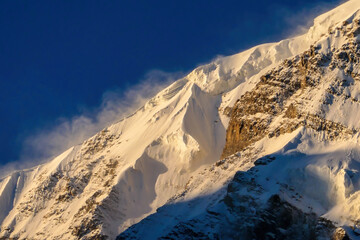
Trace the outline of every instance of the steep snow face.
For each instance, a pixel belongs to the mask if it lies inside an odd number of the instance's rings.
[[[193,178],[188,186],[187,193],[178,195],[172,203],[164,206],[151,216],[130,228],[118,237],[121,239],[155,239],[173,237],[184,239],[198,236],[214,238],[220,238],[262,239],[261,235],[277,236],[273,239],[309,239],[311,235],[317,239],[331,239],[331,232],[336,228],[330,222],[323,224],[321,219],[315,216],[323,216],[332,220],[341,225],[353,218],[359,216],[355,206],[358,204],[360,149],[358,136],[345,139],[333,141],[324,140],[321,132],[300,128],[292,133],[282,135],[275,138],[266,138],[256,143],[252,147],[215,164]],[[221,187],[212,192],[204,192],[203,185],[199,187],[198,181],[221,182],[236,174],[226,187]],[[269,215],[274,216],[281,213],[282,219],[268,219]],[[276,198],[280,199],[274,204]],[[287,223],[282,223],[285,218]],[[346,224],[354,224],[350,221]]]
[[[360,21],[359,2],[351,1],[335,10],[316,19],[316,25],[309,32],[307,37],[315,36],[319,38],[305,51],[270,69],[264,68],[244,82],[223,95],[222,108],[236,103],[230,112],[231,118],[229,123],[223,116],[224,125],[229,125],[227,132],[227,142],[228,150],[222,159],[192,177],[183,192],[173,197],[171,203],[161,208],[155,214],[124,232],[119,238],[150,239],[178,237],[183,239],[194,237],[226,238],[237,236],[247,239],[263,239],[260,234],[267,234],[274,239],[285,239],[293,233],[305,229],[303,235],[296,236],[295,239],[307,239],[311,236],[331,238],[327,234],[335,229],[335,225],[343,226],[349,235],[360,232],[358,228],[360,216],[358,209],[360,187],[358,174],[360,165],[359,128],[359,75],[360,49],[359,45]],[[262,214],[272,214],[266,206],[273,204],[277,197],[276,204],[292,210],[285,215],[294,220],[291,226],[282,225],[280,219],[275,225],[265,221]],[[320,216],[333,221],[323,225]],[[236,172],[235,178],[227,188],[225,187]],[[261,226],[265,226],[266,232],[257,231]],[[316,35],[322,29],[327,32]],[[148,232],[150,225],[152,235]],[[307,227],[314,224],[315,228]],[[275,230],[282,227],[283,231]]]
[[[217,204],[217,200],[226,192],[224,186],[238,170],[249,170],[257,158],[284,148],[301,130],[294,131],[271,139],[266,135],[241,152],[217,162],[221,155],[225,142],[225,131],[228,126],[231,109],[238,99],[257,87],[263,75],[275,67],[284,68],[281,64],[286,58],[293,58],[307,50],[315,48],[320,55],[335,53],[334,49],[339,49],[351,39],[357,41],[357,35],[360,1],[350,1],[317,18],[314,25],[307,34],[280,42],[262,45],[229,57],[220,58],[209,64],[199,67],[184,78],[177,81],[158,94],[132,115],[105,129],[83,143],[68,150],[50,162],[34,168],[13,173],[0,181],[0,213],[1,229],[0,238],[67,239],[115,237],[118,233],[144,218],[169,201],[187,200],[210,194],[211,204]],[[334,98],[334,103],[327,108],[315,101],[311,104],[311,99],[328,100],[327,91],[331,85],[341,97],[351,95],[351,99],[357,99],[359,86],[355,84],[341,85],[347,78],[349,83],[356,78],[357,64],[348,62],[344,66],[355,75],[351,78],[341,76],[349,71],[327,72],[331,78],[297,100],[294,94],[292,102],[300,101],[298,106],[305,106],[314,113],[321,113],[327,121],[339,122],[349,128],[358,127],[358,122],[351,120],[345,112],[355,111],[358,105],[347,101],[341,106],[341,98]],[[311,202],[319,205],[319,214],[330,213],[329,209],[350,198],[357,187],[357,183],[347,180],[341,183],[348,166],[356,165],[356,160],[342,165],[334,170],[344,152],[339,152],[334,162],[333,168],[326,169],[327,159],[330,153],[322,158],[315,155],[305,161],[302,167],[309,176],[321,175],[319,182],[323,190],[330,188],[322,182],[338,184],[329,193],[331,197],[321,199],[306,193]],[[203,213],[208,205],[208,199],[202,197],[197,206],[191,209],[192,215],[187,210],[181,215],[187,219]],[[281,116],[273,119],[274,129],[285,119]],[[297,144],[298,151],[305,155],[316,149],[300,150],[301,144]],[[344,62],[341,52],[334,66],[338,67]],[[301,162],[300,158],[287,168],[291,170]],[[339,109],[343,110],[343,117],[337,118],[335,113]],[[254,119],[267,117],[259,114],[247,117]],[[298,175],[290,174],[283,182],[296,180],[289,177]],[[260,185],[265,178],[259,178]],[[304,137],[301,142],[306,142]]]
[[[199,67],[192,71],[187,77],[190,81],[194,82],[204,91],[213,94],[218,94],[226,92],[236,87],[255,76],[263,70],[273,67],[277,64],[285,59],[299,54],[308,49],[313,44],[322,40],[323,49],[331,49],[339,39],[344,39],[337,36],[328,36],[328,32],[336,29],[337,26],[345,21],[351,21],[359,15],[360,2],[353,0],[346,3],[316,18],[313,25],[306,34],[293,38],[284,40],[277,43],[265,44],[257,46],[243,52],[227,57],[219,58],[208,64]],[[332,42],[334,45],[326,46],[327,42]]]
[[[120,231],[166,202],[171,196],[184,187],[190,175],[200,167],[215,162],[220,156],[224,143],[225,129],[220,120],[218,110],[222,96],[211,96],[192,83],[184,79],[176,82],[161,92],[133,115],[113,125],[86,141],[82,145],[71,149],[48,163],[33,169],[17,172],[1,180],[1,189],[2,211],[0,216],[3,220],[2,235],[8,237],[51,237],[74,238],[93,235],[105,235],[114,237]],[[58,231],[49,231],[56,226]],[[99,221],[106,226],[102,229]],[[22,196],[16,197],[17,191]]]

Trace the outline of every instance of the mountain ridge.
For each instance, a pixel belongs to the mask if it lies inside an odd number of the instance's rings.
[[[311,144],[319,139],[330,145],[337,141],[356,142],[355,131],[359,127],[353,117],[349,120],[345,113],[360,113],[357,109],[357,58],[351,58],[351,54],[356,56],[359,29],[360,2],[350,1],[315,19],[313,27],[304,35],[276,43],[264,44],[235,55],[218,59],[211,63],[197,68],[187,76],[175,82],[151,99],[141,108],[132,115],[106,128],[81,144],[71,148],[50,162],[27,170],[15,172],[0,180],[0,202],[3,207],[0,213],[1,227],[0,238],[30,239],[99,239],[114,238],[122,231],[129,238],[147,238],[137,232],[137,228],[151,229],[146,224],[153,223],[152,227],[157,228],[156,218],[163,219],[162,214],[174,214],[165,210],[182,201],[210,195],[210,200],[203,197],[204,206],[174,225],[207,213],[213,216],[220,213],[207,209],[210,205],[215,207],[230,192],[225,188],[236,172],[251,170],[254,164],[272,166],[272,161],[260,163],[259,159],[280,150],[286,155],[276,157],[287,159],[287,153],[291,151],[308,154],[316,150]],[[244,129],[238,121],[242,118],[247,129],[242,135],[251,140],[241,146],[241,140],[230,133]],[[274,195],[277,191],[264,187],[265,177],[261,177],[253,187],[266,189]],[[264,199],[253,201],[256,206],[270,198],[264,190],[256,196]],[[279,201],[303,210],[302,206],[282,196]],[[338,179],[344,171],[351,171],[345,165],[333,175]],[[334,221],[339,217],[330,211],[327,216]],[[333,75],[323,75],[331,67],[335,71]],[[332,101],[329,106],[336,106],[327,110],[325,100]],[[308,106],[310,114],[303,112],[301,106]],[[339,115],[339,104],[344,107],[343,115]],[[340,103],[346,94],[350,102]],[[252,136],[250,129],[262,130]],[[311,87],[312,92],[304,94],[304,89]],[[355,160],[350,159],[349,163],[356,164],[357,155]],[[347,180],[350,185],[357,186],[355,182]],[[253,197],[253,193],[248,193],[245,198]],[[301,142],[294,142],[300,135]],[[209,234],[216,235],[209,227]],[[324,104],[312,104],[317,100]],[[281,187],[288,194],[289,189]],[[174,229],[173,234],[177,234],[179,230]],[[269,179],[277,178],[268,174]],[[354,171],[350,175],[357,177]],[[183,212],[187,212],[186,203]],[[321,216],[325,212],[317,211]],[[350,41],[356,42],[352,47]]]

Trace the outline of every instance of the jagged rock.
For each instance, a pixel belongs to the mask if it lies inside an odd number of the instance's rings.
[[[350,239],[346,232],[343,228],[336,228],[331,239],[334,240],[350,240]]]
[[[110,126],[79,145],[71,148],[49,162],[31,169],[15,172],[0,180],[0,239],[110,239],[126,230],[119,238],[132,239],[158,238],[169,239],[303,239],[330,238],[335,225],[321,216],[338,219],[359,219],[358,203],[360,151],[358,145],[359,139],[360,93],[359,1],[351,0],[338,9],[316,19],[313,27],[305,35],[270,44],[258,46],[236,55],[218,59],[211,63],[197,68],[159,93],[132,115]],[[335,214],[329,210],[341,209]]]
[[[316,114],[307,112],[305,105],[299,110],[297,102],[303,101],[306,97],[307,93],[306,88],[310,87],[314,89],[328,80],[321,77],[325,74],[324,67],[329,65],[332,71],[335,69],[344,70],[344,74],[354,77],[358,77],[358,73],[353,70],[352,63],[360,63],[360,46],[351,38],[339,49],[333,49],[330,53],[324,54],[317,48],[313,46],[302,54],[286,61],[276,68],[271,70],[260,78],[260,82],[250,91],[244,94],[235,104],[231,112],[231,116],[226,136],[226,143],[222,155],[222,159],[241,150],[269,134],[270,137],[288,133],[293,131],[300,126],[310,127],[319,131],[324,131],[329,134],[329,138],[334,139],[341,133],[348,134],[353,134],[353,130],[346,127],[341,124],[328,120],[322,116],[325,112],[321,111]],[[351,98],[351,96],[345,95],[344,88],[349,83],[343,79],[334,79],[333,82],[326,91],[326,99],[321,104],[323,109],[327,105],[331,104],[334,98],[339,97]],[[277,126],[273,126],[273,121],[278,121],[278,117],[282,115],[293,120],[291,123],[279,122]],[[355,103],[358,99],[350,99]],[[292,97],[296,94],[296,98]]]

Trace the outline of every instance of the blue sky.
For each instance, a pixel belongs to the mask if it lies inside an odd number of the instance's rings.
[[[99,110],[106,92],[116,91],[118,98],[125,97],[124,93],[142,81],[151,70],[160,70],[168,73],[179,72],[185,73],[202,63],[209,61],[218,55],[229,55],[261,43],[277,41],[297,32],[300,26],[306,26],[313,17],[339,4],[341,0],[297,0],[217,1],[206,0],[184,1],[58,1],[22,1],[11,0],[0,2],[0,132],[0,165],[23,158],[31,159],[44,157],[40,150],[24,145],[24,140],[36,135],[49,132],[65,120],[84,115],[92,116]]]

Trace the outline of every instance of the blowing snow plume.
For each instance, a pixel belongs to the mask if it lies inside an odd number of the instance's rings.
[[[185,77],[178,80],[158,93],[133,114],[111,125],[45,164],[26,170],[16,172],[0,180],[0,219],[1,223],[0,238],[69,239],[115,239],[120,232],[119,239],[200,238],[215,239],[249,232],[249,239],[295,239],[314,239],[306,236],[321,236],[331,234],[340,219],[349,227],[360,215],[355,209],[359,202],[359,116],[360,112],[359,89],[359,57],[360,2],[352,1],[315,19],[313,27],[304,35],[274,43],[260,45],[232,56],[217,59],[213,62],[197,68]],[[224,145],[228,151],[219,161]],[[283,238],[297,232],[299,237]],[[320,216],[329,216],[326,222]],[[314,186],[321,191],[313,192]],[[303,233],[304,226],[309,229]]]
[[[324,1],[319,4],[318,2],[315,2],[309,6],[304,6],[295,12],[283,7],[279,5],[274,8],[274,14],[283,17],[284,21],[288,27],[283,29],[283,36],[288,38],[291,37],[295,37],[306,33],[313,24],[316,17],[323,13],[324,13],[341,4],[349,0],[334,0],[332,1]]]
[[[12,171],[31,167],[45,162],[69,148],[80,143],[105,127],[133,113],[149,99],[166,86],[183,76],[182,72],[169,73],[159,70],[154,70],[147,73],[141,81],[136,85],[127,90],[117,89],[108,91],[103,94],[100,106],[93,110],[83,110],[84,114],[75,116],[69,119],[61,118],[56,121],[58,124],[54,127],[50,127],[36,131],[35,133],[24,140],[20,159],[17,161],[8,163],[0,168],[0,178]]]

